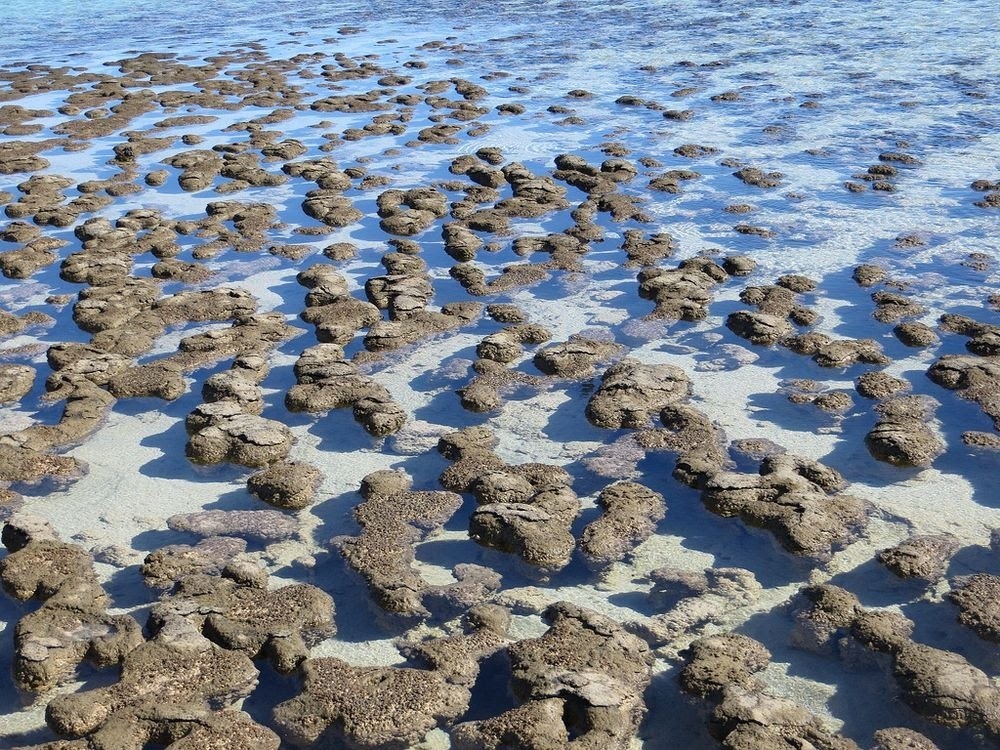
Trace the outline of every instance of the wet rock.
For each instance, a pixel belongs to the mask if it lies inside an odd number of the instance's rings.
[[[194,575],[183,578],[168,597],[152,607],[148,627],[154,634],[170,626],[175,619],[182,617],[211,640],[226,649],[242,652],[252,659],[268,658],[278,672],[292,672],[308,656],[308,648],[335,634],[333,601],[328,594],[309,584],[294,584],[268,591],[265,572],[250,563],[263,578],[246,583],[226,577],[229,569],[223,570],[223,576]]]
[[[544,617],[550,624],[549,630],[539,638],[519,641],[509,648],[512,671],[512,688],[522,705],[491,719],[458,725],[453,733],[457,747],[498,749],[511,742],[524,747],[566,747],[575,744],[621,750],[628,747],[646,709],[641,696],[650,679],[651,655],[643,642],[627,633],[616,623],[589,610],[560,601],[548,608]]]
[[[934,582],[944,577],[950,559],[962,547],[959,541],[953,534],[944,533],[929,535],[917,535],[905,540],[894,547],[878,552],[877,559],[896,575],[902,578],[919,578],[930,582]]]
[[[67,479],[77,478],[85,472],[87,466],[73,457],[53,455],[18,444],[12,440],[0,444],[0,482],[37,482],[46,478]]]
[[[765,188],[774,188],[781,184],[781,179],[784,175],[779,172],[774,172],[766,173],[759,169],[754,167],[743,167],[732,174],[748,185]]]
[[[255,468],[265,466],[285,458],[291,449],[293,441],[291,431],[284,424],[255,415],[239,413],[225,417],[199,430],[190,436],[185,453],[194,463],[213,464],[225,461]]]
[[[395,350],[414,343],[424,338],[453,330],[469,323],[478,317],[482,307],[475,303],[459,303],[445,304],[440,311],[422,310],[404,319],[376,322],[370,329],[364,340],[365,349],[375,352]]]
[[[857,392],[865,398],[882,400],[899,393],[909,390],[910,386],[908,382],[880,371],[871,371],[863,374],[856,379],[855,384]]]
[[[415,558],[414,546],[439,530],[462,504],[461,495],[446,491],[416,491],[411,489],[411,480],[405,473],[385,470],[367,475],[362,481],[361,493],[365,501],[355,508],[354,515],[362,529],[361,535],[351,537],[345,536],[334,538],[333,543],[351,567],[365,579],[376,602],[386,611],[405,616],[425,616],[429,613],[420,600],[428,584],[421,577],[413,565]]]
[[[612,341],[601,340],[581,334],[574,334],[565,342],[552,345],[539,350],[533,357],[533,363],[539,370],[547,375],[568,378],[576,378],[587,377],[593,374],[598,363],[612,358],[621,351],[621,346]]]
[[[769,695],[758,690],[748,690],[738,687],[731,687],[726,690],[710,721],[710,731],[723,741],[723,746],[731,750],[754,750],[765,747],[811,747],[826,750],[860,750],[856,743],[825,728],[820,720],[804,708],[789,700]]]
[[[902,318],[919,316],[926,312],[926,308],[904,296],[884,291],[872,293],[872,299],[877,304],[872,316],[877,320],[884,323],[892,323]]]
[[[107,382],[107,389],[115,398],[152,397],[170,401],[174,400],[186,393],[187,389],[180,366],[170,362],[154,362],[154,363],[124,368],[110,377]]]
[[[176,582],[187,576],[196,574],[219,575],[234,558],[246,551],[247,543],[244,539],[225,536],[213,536],[201,540],[195,545],[178,544],[162,547],[148,554],[141,565],[140,570],[146,584],[152,588],[164,590],[172,588]]]
[[[285,461],[273,464],[262,471],[252,475],[247,481],[247,487],[249,492],[263,501],[284,510],[300,510],[309,506],[315,501],[315,493],[322,479],[320,471],[309,463]]]
[[[230,369],[211,375],[203,382],[202,395],[206,402],[228,401],[237,404],[241,413],[259,415],[263,410],[264,406],[262,389],[258,384],[244,377],[242,371]]]
[[[818,559],[827,558],[835,549],[847,544],[866,523],[868,512],[867,504],[857,498],[837,492],[844,484],[838,473],[820,463],[785,454],[766,458],[762,463],[759,476],[729,472],[719,472],[707,480],[701,497],[708,509],[724,517],[739,517],[747,524],[768,529],[788,551]]]
[[[889,364],[891,360],[885,355],[877,342],[870,339],[834,339],[822,333],[812,332],[805,334],[786,338],[781,343],[796,353],[810,356],[822,367],[848,367],[859,362],[864,363],[882,365]]]
[[[97,581],[92,558],[79,547],[59,541],[47,522],[37,517],[15,514],[4,527],[3,540],[10,553],[0,563],[0,581],[8,594],[19,600],[40,599],[43,604],[20,619],[14,629],[13,679],[18,688],[36,693],[46,691],[73,677],[77,668],[87,657],[100,666],[114,665],[142,641],[140,626],[128,615],[109,615],[106,610],[110,600]]]
[[[944,452],[945,446],[928,424],[938,403],[929,397],[913,396],[898,396],[875,406],[879,420],[865,438],[865,444],[874,458],[899,466],[916,467],[928,467],[938,455]]]
[[[508,471],[496,471],[474,480],[471,489],[480,504],[470,519],[469,534],[473,540],[485,546],[505,552],[516,554],[533,568],[532,572],[544,574],[564,568],[570,561],[576,544],[570,529],[580,510],[579,500],[570,487],[570,479],[564,472],[552,470],[548,467],[526,464]],[[515,487],[513,493],[508,486],[512,481]]]
[[[648,451],[671,451],[677,454],[673,476],[679,481],[689,486],[701,488],[709,478],[729,465],[724,445],[725,439],[724,433],[702,412],[687,404],[675,403],[662,408],[659,417],[664,429],[643,430],[637,434],[637,442]]]
[[[35,369],[27,365],[5,364],[0,364],[0,404],[4,404],[18,401],[31,390],[34,383]]]
[[[724,689],[730,686],[756,687],[757,683],[754,675],[770,664],[771,654],[762,644],[747,636],[733,633],[722,633],[702,638],[692,643],[684,655],[687,661],[679,676],[680,685],[685,692],[706,699],[721,697]]]
[[[957,577],[951,581],[951,590],[946,597],[960,608],[959,621],[964,625],[970,628],[984,639],[993,642],[1000,642],[1000,577],[986,573],[978,573],[973,575]]]
[[[661,613],[641,622],[629,623],[628,628],[656,647],[658,654],[674,659],[690,642],[692,637],[722,627],[742,608],[755,603],[760,599],[762,588],[751,571],[739,568],[709,568],[699,572],[658,567],[647,576],[652,585],[649,595],[650,601]]]
[[[378,212],[381,219],[380,225],[387,233],[406,236],[410,236],[426,230],[435,220],[446,215],[448,211],[446,195],[433,188],[415,188],[405,191],[392,188],[380,194],[377,200]]]
[[[227,708],[251,693],[256,684],[258,673],[245,653],[221,649],[196,632],[189,623],[177,617],[154,638],[131,651],[122,662],[120,681],[108,686],[56,697],[46,708],[46,722],[59,735],[72,738],[87,736],[96,747],[118,747],[137,750],[153,740],[164,736],[181,711],[200,711],[202,715],[210,708]]]
[[[904,345],[915,348],[925,348],[936,345],[940,340],[937,334],[927,325],[917,322],[910,322],[902,323],[894,327],[893,332],[896,336]]]
[[[877,730],[874,734],[875,744],[871,750],[939,750],[937,745],[920,733],[904,727],[894,727]]]
[[[279,541],[291,538],[298,532],[298,522],[295,518],[274,510],[227,511],[223,510],[212,510],[173,515],[167,518],[167,526],[174,531],[191,533],[204,538],[223,535],[240,537],[248,540],[266,543]]]
[[[1000,371],[1000,362],[984,357],[956,355],[944,355],[934,362],[927,372],[928,377],[937,384],[949,389],[957,391],[959,396],[977,403],[988,416],[993,419],[995,425],[1000,430]]]
[[[321,189],[308,191],[302,205],[303,212],[307,215],[320,221],[328,226],[336,228],[346,227],[360,220],[364,215],[353,206],[352,201],[337,190]]]
[[[324,412],[333,409],[351,407],[355,417],[370,434],[382,436],[398,431],[406,421],[406,414],[400,406],[393,401],[387,389],[368,376],[361,374],[356,365],[345,360],[343,350],[339,345],[327,343],[308,348],[302,352],[295,366],[296,376],[299,382],[288,391],[285,400],[286,407],[292,411]]]
[[[611,428],[635,428],[647,426],[651,414],[672,403],[686,398],[690,392],[690,382],[682,369],[672,365],[648,365],[632,359],[625,359],[609,368],[602,377],[600,386],[590,399],[586,408],[586,415],[591,422],[600,427]]]
[[[749,276],[756,268],[756,261],[748,256],[742,255],[728,255],[723,258],[722,265],[723,269],[731,276],[740,277]]]
[[[656,306],[653,316],[693,321],[704,319],[707,315],[707,307],[711,300],[711,291],[713,287],[729,278],[724,269],[709,258],[697,257],[682,261],[676,269],[644,268],[638,275],[640,297],[652,300]]]
[[[732,313],[727,317],[726,326],[737,335],[755,344],[768,346],[776,344],[792,334],[794,330],[791,324],[786,320],[778,316],[760,312],[741,310]]]
[[[622,482],[607,486],[597,498],[597,503],[604,511],[603,515],[585,528],[580,539],[581,549],[594,564],[604,567],[625,558],[635,546],[650,536],[655,530],[657,522],[663,519],[666,508],[662,495],[640,484],[632,482]]]
[[[888,271],[883,267],[871,264],[861,264],[854,269],[853,274],[854,279],[861,287],[869,287],[882,282],[888,277]]]

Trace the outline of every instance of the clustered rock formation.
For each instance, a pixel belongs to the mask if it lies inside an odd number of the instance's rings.
[[[888,674],[887,685],[922,721],[996,741],[1000,734],[1000,691],[978,658],[914,641],[914,623],[894,609],[865,608],[852,592],[827,582],[831,556],[856,542],[863,550],[871,517],[893,524],[890,512],[850,492],[846,476],[822,462],[755,437],[728,438],[699,397],[695,372],[670,353],[692,330],[722,348],[810,374],[782,373],[782,391],[793,403],[815,405],[840,425],[873,413],[864,444],[886,472],[912,477],[949,450],[936,425],[948,419],[948,390],[978,405],[994,427],[962,435],[970,449],[1000,448],[1000,325],[949,312],[928,325],[929,303],[880,262],[857,264],[852,277],[871,294],[872,339],[820,331],[825,283],[794,272],[735,287],[757,272],[759,257],[716,247],[692,255],[685,237],[654,204],[705,184],[717,159],[726,184],[776,199],[792,179],[691,142],[638,158],[616,140],[542,161],[515,161],[494,145],[454,154],[508,118],[557,116],[559,128],[586,124],[574,108],[596,95],[576,88],[542,114],[454,74],[466,48],[450,39],[421,46],[394,70],[373,55],[314,50],[275,60],[254,42],[193,63],[172,53],[130,55],[98,71],[40,66],[4,69],[0,99],[59,93],[57,112],[0,105],[0,176],[16,175],[1,193],[0,272],[35,292],[57,277],[74,291],[27,304],[8,294],[0,311],[0,339],[40,333],[36,345],[8,348],[0,366],[0,404],[11,407],[12,425],[0,438],[0,515],[3,525],[0,583],[19,609],[10,637],[14,686],[45,703],[45,722],[57,739],[34,750],[258,748],[409,748],[439,729],[457,750],[632,747],[647,712],[646,695],[659,669],[708,714],[709,732],[726,748],[796,747],[850,750],[859,746],[768,685],[769,648],[738,630],[771,601],[756,565],[656,560],[637,578],[627,566],[654,557],[676,518],[706,511],[770,533],[797,573],[809,567],[810,583],[768,615],[791,616],[792,645]],[[93,435],[125,398],[183,407],[189,463],[237,474],[251,508],[195,510],[160,518],[172,543],[143,553],[97,547],[86,531],[65,542],[45,519],[17,509],[75,481],[88,467],[64,452]],[[913,530],[909,537],[876,553],[877,570],[911,582],[986,646],[1000,642],[1000,576],[951,565],[966,550],[957,535]],[[584,459],[511,460],[498,421],[511,394],[576,393],[564,410],[599,448]],[[330,465],[299,460],[293,424],[317,426],[347,408],[376,447],[402,436],[417,446],[405,468],[375,470],[339,499],[325,494],[350,473],[334,437]],[[559,297],[611,267],[626,272],[626,288],[646,301],[609,326],[551,319]],[[434,349],[447,338],[465,342],[466,352],[437,359],[452,386],[418,416],[384,374],[413,351]],[[400,663],[371,665],[320,654],[344,616],[368,619],[395,636]],[[627,575],[642,606],[622,621],[562,597],[586,568],[607,588]],[[850,192],[895,192],[919,159],[890,150],[844,185]],[[305,297],[273,308],[233,280],[275,270],[295,279]],[[123,615],[100,565],[127,569],[137,561],[150,601]],[[58,149],[110,156],[107,178],[79,181],[49,172]],[[733,202],[721,211],[739,217],[734,247],[773,246],[785,230],[752,224],[757,207]],[[927,358],[935,398],[883,369],[902,345]],[[626,94],[614,103],[679,127],[700,113]],[[935,747],[913,729],[889,727],[874,733],[877,750]],[[412,184],[404,156],[414,149],[441,160],[432,184]],[[748,93],[699,87],[670,96],[737,108]],[[155,201],[116,204],[180,190],[200,207],[177,220]],[[333,558],[345,587],[353,577],[363,601],[335,601],[322,583]],[[385,158],[333,159],[335,150],[369,138]],[[317,115],[314,137],[276,129],[304,110]],[[465,559],[425,559],[434,542],[457,539]],[[977,179],[980,209],[999,206],[1000,184]],[[848,372],[861,398],[810,378]],[[659,337],[655,354],[638,357],[622,342],[636,336]],[[487,716],[482,695],[502,680],[511,694]],[[893,253],[920,249],[929,236],[910,231],[896,237]],[[242,700],[264,696],[279,679],[284,698],[241,710]],[[965,337],[968,354],[939,354],[951,335]],[[465,410],[428,426],[446,399]],[[710,332],[724,294],[732,298],[723,326]],[[536,311],[522,301],[535,292],[553,306]],[[336,537],[325,527],[345,497]],[[425,56],[450,74],[430,79]],[[70,318],[80,332],[54,341]],[[520,76],[505,94],[530,92]],[[989,257],[968,257],[970,267],[989,268]],[[71,689],[92,668],[100,678]],[[223,112],[229,125],[206,134]],[[680,63],[705,73],[715,64]]]

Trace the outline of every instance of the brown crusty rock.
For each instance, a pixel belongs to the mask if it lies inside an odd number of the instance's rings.
[[[945,450],[945,445],[928,424],[938,403],[930,397],[911,395],[894,397],[877,405],[875,409],[879,419],[866,436],[865,443],[873,457],[897,466],[914,467],[927,467]]]
[[[951,581],[951,591],[946,596],[960,608],[959,621],[974,631],[981,637],[992,642],[1000,642],[1000,577],[986,573],[977,573],[969,576],[957,577]]]
[[[380,470],[363,478],[360,492],[365,501],[355,508],[354,515],[362,530],[358,536],[339,536],[331,542],[353,569],[365,579],[376,602],[384,609],[395,614],[411,617],[422,617],[430,614],[422,602],[422,596],[429,585],[419,574],[413,564],[415,560],[414,546],[439,530],[462,505],[462,496],[450,491],[417,491],[411,489],[412,480],[403,472]]]
[[[719,472],[708,479],[702,492],[702,500],[710,511],[726,517],[738,517],[750,525],[768,529],[787,550],[793,553],[819,559],[828,558],[834,550],[848,543],[866,523],[869,511],[867,504],[858,498],[840,493],[844,481],[837,472],[817,462],[786,454],[767,457],[762,463],[759,476],[730,472]]]
[[[586,417],[597,426],[608,428],[638,428],[647,426],[651,415],[668,405],[686,398],[690,392],[690,381],[682,369],[676,366],[667,364],[646,364],[634,359],[624,359],[606,370],[601,379],[601,384],[586,406]]]
[[[605,567],[628,556],[631,551],[654,532],[657,524],[665,516],[666,506],[662,495],[637,482],[620,482],[604,487],[596,501],[604,511],[601,517],[592,522],[584,529],[580,538],[580,548],[591,562],[600,567]]]
[[[293,441],[291,431],[282,423],[252,414],[238,413],[223,417],[192,434],[186,446],[186,454],[194,463],[215,464],[225,461],[254,468],[263,467],[285,458],[291,449]]]
[[[944,577],[950,559],[959,551],[961,544],[953,534],[943,533],[912,536],[894,547],[880,551],[877,556],[878,561],[884,565],[896,575],[902,578],[919,578],[930,582],[934,582]]]
[[[250,476],[247,481],[247,488],[250,493],[269,504],[284,510],[300,510],[309,506],[315,501],[315,493],[322,479],[319,469],[309,463],[293,461],[281,461],[273,464],[261,471]]]

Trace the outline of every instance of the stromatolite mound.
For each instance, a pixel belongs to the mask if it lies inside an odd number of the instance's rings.
[[[762,527],[772,532],[786,549],[795,554],[821,559],[827,558],[836,549],[850,542],[867,521],[868,507],[862,500],[839,492],[844,482],[837,472],[817,462],[785,454],[766,458],[761,464],[759,476],[721,471],[707,480],[701,497],[708,509],[725,517],[739,517],[748,525]]]
[[[646,710],[642,695],[651,678],[652,655],[644,642],[628,633],[617,623],[590,610],[565,602],[558,602],[547,608],[544,617],[550,624],[548,631],[538,638],[519,641],[508,647],[512,672],[511,688],[522,705],[491,719],[460,724],[451,732],[455,746],[462,749],[493,750],[508,747],[596,747],[621,750],[627,748]]]
[[[796,353],[811,356],[813,360],[823,367],[833,367],[837,368],[848,367],[858,363],[881,365],[889,364],[891,360],[886,356],[877,342],[871,339],[835,339],[823,333],[813,331],[808,333],[782,339],[782,344]]]
[[[152,608],[148,627],[154,634],[178,617],[185,618],[207,637],[224,648],[243,652],[252,659],[268,658],[278,672],[291,672],[308,656],[308,648],[335,634],[333,599],[326,593],[311,584],[294,584],[268,591],[266,572],[251,563],[246,564],[252,569],[243,571],[238,564],[230,563],[220,576],[194,575],[183,578],[169,596]]]
[[[230,536],[208,536],[194,545],[178,544],[165,546],[153,551],[146,556],[140,568],[145,584],[154,589],[167,590],[173,587],[176,582],[189,575],[198,574],[219,575],[229,562],[246,550],[247,544],[246,540]]]
[[[899,466],[916,467],[928,467],[945,449],[943,442],[928,425],[938,402],[928,397],[914,396],[899,396],[886,401],[874,407],[879,420],[865,438],[865,444],[874,458]]]
[[[297,533],[299,522],[294,517],[275,510],[208,510],[173,515],[167,518],[167,526],[174,531],[191,533],[204,538],[219,536],[233,536],[264,543],[280,541],[290,538]]]
[[[687,404],[674,403],[661,410],[659,417],[664,429],[649,429],[640,431],[636,437],[638,444],[648,451],[671,451],[677,454],[673,476],[679,481],[691,487],[702,488],[709,478],[726,467],[730,463],[725,449],[725,435],[704,413]]]
[[[273,464],[248,478],[247,487],[250,493],[267,503],[284,510],[300,510],[309,506],[315,501],[315,493],[322,479],[320,471],[314,466],[305,462],[284,461]]]
[[[190,436],[185,452],[194,463],[213,464],[225,461],[249,467],[261,467],[284,459],[292,448],[293,438],[290,429],[280,422],[251,414],[238,413],[218,419]]]
[[[27,365],[1,364],[0,369],[0,404],[4,404],[18,401],[31,390],[35,379],[35,369]]]
[[[506,610],[492,605],[480,605],[468,610],[462,632],[415,643],[402,643],[401,652],[429,668],[353,666],[334,658],[309,659],[302,666],[303,689],[299,695],[277,706],[274,712],[275,725],[286,741],[297,747],[322,748],[341,745],[354,748],[402,749],[412,747],[434,728],[449,724],[467,710],[481,661],[505,645],[510,617]]]
[[[635,428],[648,426],[650,416],[668,405],[686,398],[690,392],[690,382],[682,368],[667,364],[645,364],[633,359],[625,359],[609,368],[602,377],[600,387],[592,396],[586,407],[586,415],[591,422],[600,427],[611,428],[631,427]]]
[[[638,275],[640,297],[652,300],[655,304],[654,317],[695,321],[704,319],[707,315],[707,307],[711,301],[713,288],[729,278],[727,272],[711,258],[697,257],[682,261],[677,268],[665,269],[654,267],[644,268]]]
[[[46,708],[46,721],[53,730],[67,738],[87,736],[96,747],[116,747],[139,750],[152,740],[161,736],[173,721],[178,710],[207,712],[211,708],[227,708],[249,695],[257,683],[258,672],[249,658],[241,652],[222,649],[200,635],[187,620],[175,618],[154,637],[129,652],[122,663],[120,680],[112,685],[56,697]]]
[[[36,693],[46,691],[73,677],[77,668],[86,658],[101,666],[113,666],[142,641],[141,628],[130,615],[109,615],[106,610],[111,601],[98,582],[91,556],[77,546],[59,541],[54,532],[44,519],[26,514],[14,514],[3,527],[3,541],[10,554],[0,561],[0,582],[9,595],[23,601],[34,599],[42,601],[41,606],[22,617],[14,629],[13,679],[18,688]]]
[[[993,421],[996,428],[1000,429],[1000,362],[997,358],[961,355],[944,355],[934,362],[927,372],[929,378],[939,385],[952,390],[956,390],[961,397],[976,402]]]
[[[959,621],[974,631],[984,639],[994,642],[1000,642],[1000,576],[984,573],[978,573],[973,575],[959,577],[951,581],[952,588],[947,597],[960,608]]]
[[[601,517],[589,524],[581,534],[580,547],[589,560],[597,566],[604,567],[625,558],[635,546],[650,536],[655,531],[656,525],[665,516],[666,506],[662,495],[637,482],[620,482],[607,486],[597,498],[597,503],[604,511]]]
[[[740,568],[708,568],[701,572],[664,567],[652,570],[646,577],[652,584],[648,598],[659,613],[643,621],[628,623],[629,630],[641,636],[665,656],[674,657],[698,635],[725,625],[739,609],[759,600],[762,588],[751,571]]]
[[[545,374],[559,377],[580,378],[590,376],[598,363],[609,359],[621,351],[622,347],[614,342],[593,338],[580,334],[575,334],[566,341],[548,346],[538,351],[533,358],[534,365]]]
[[[826,750],[859,750],[855,743],[826,729],[817,717],[792,701],[770,694],[754,675],[769,665],[771,654],[762,644],[744,635],[728,633],[720,633],[695,641],[686,652],[687,663],[679,675],[682,689],[709,702],[714,708],[709,721],[709,729],[725,748],[732,750],[756,750],[760,748],[799,747],[822,748]]]
[[[684,691],[704,699],[721,697],[723,690],[729,686],[753,687],[755,683],[754,675],[770,663],[771,653],[759,642],[745,635],[730,633],[721,633],[702,638],[693,642],[684,654],[686,663],[679,676],[680,685]]]
[[[365,579],[376,602],[386,611],[405,616],[427,616],[429,612],[421,600],[429,584],[419,574],[413,564],[415,560],[414,546],[440,530],[462,504],[462,496],[450,491],[417,491],[411,489],[412,480],[403,472],[384,470],[367,475],[362,481],[361,492],[364,501],[354,509],[354,515],[363,531],[357,536],[339,536],[332,541],[351,567]]]
[[[525,464],[502,468],[484,474],[474,480],[469,488],[480,504],[470,519],[469,532],[471,538],[484,546],[515,554],[533,567],[533,572],[544,574],[562,569],[571,559],[576,543],[570,529],[580,510],[579,500],[570,487],[571,479],[563,468],[538,464]]]
[[[949,561],[962,546],[956,536],[948,533],[927,535],[917,535],[905,540],[894,547],[883,550],[877,554],[877,559],[896,575],[902,578],[917,578],[932,582],[939,580],[945,575]]]
[[[995,737],[1000,736],[1000,690],[988,676],[957,653],[911,641],[913,623],[898,613],[882,610],[865,610],[854,595],[836,586],[825,584],[803,588],[792,609],[796,623],[792,639],[793,645],[834,654],[857,661],[859,649],[888,655],[892,672],[904,702],[931,722],[954,728],[975,727]]]
[[[401,750],[411,747],[434,728],[452,721],[467,709],[470,698],[469,688],[451,682],[441,672],[409,668],[353,666],[336,658],[327,657],[307,660],[301,667],[303,687],[301,694],[277,706],[274,711],[274,724],[283,738],[294,747],[321,748],[342,745],[358,749]]]
[[[856,379],[855,384],[857,392],[865,398],[874,399],[886,399],[896,394],[904,392],[910,388],[909,382],[880,371],[872,371],[863,374]]]
[[[939,746],[920,733],[904,727],[892,727],[879,730],[874,733],[875,744],[871,750],[939,750]]]

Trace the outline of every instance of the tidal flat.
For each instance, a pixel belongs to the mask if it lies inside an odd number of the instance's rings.
[[[1000,249],[1000,114],[994,47],[1000,12],[989,3],[870,2],[864,11],[808,1],[749,8],[699,2],[439,4],[275,4],[268,15],[232,0],[205,9],[183,0],[171,12],[105,0],[92,9],[25,6],[11,15],[0,64],[0,748],[58,750],[121,748],[692,748],[988,748],[1000,741]]]

